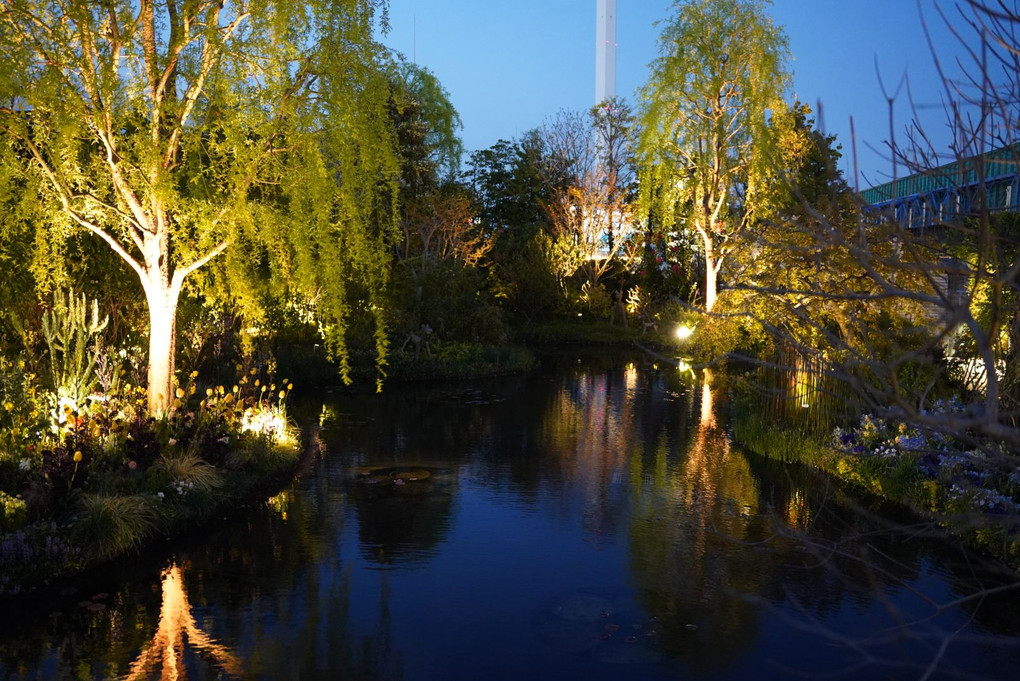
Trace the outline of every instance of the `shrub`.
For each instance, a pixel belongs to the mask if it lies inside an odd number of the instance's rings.
[[[9,495],[0,490],[0,532],[7,532],[19,529],[25,523],[27,516],[27,507],[25,501],[19,497]]]
[[[26,372],[24,361],[12,362],[0,355],[0,464],[8,462],[23,470],[27,467],[37,467],[40,462],[39,444],[45,437],[48,427],[47,413],[34,376]],[[4,483],[10,483],[10,477],[3,476]]]

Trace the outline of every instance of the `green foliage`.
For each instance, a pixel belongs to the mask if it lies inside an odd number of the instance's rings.
[[[476,193],[479,216],[490,234],[536,225],[548,225],[548,217],[544,206],[552,200],[554,191],[569,186],[568,169],[564,161],[551,155],[548,146],[537,129],[524,134],[519,140],[500,140],[488,149],[471,152],[467,174]]]
[[[1020,536],[1012,519],[1020,502],[1020,477],[1012,466],[1003,467],[998,464],[1007,453],[1004,449],[994,458],[976,451],[962,452],[957,443],[937,434],[925,434],[903,422],[891,422],[866,413],[855,428],[835,428],[828,438],[816,431],[806,431],[763,417],[744,388],[735,391],[733,437],[749,450],[766,457],[810,465],[857,489],[886,498],[909,507],[922,516],[931,518],[966,542],[1007,561],[1015,567],[1020,553]],[[937,412],[950,416],[963,408],[960,402],[942,403]]]
[[[18,339],[12,336],[4,323],[8,314],[13,314],[19,318],[25,318],[34,313],[36,281],[32,274],[33,253],[35,248],[35,221],[41,210],[33,202],[35,197],[28,184],[28,179],[22,171],[10,138],[4,137],[0,142],[0,272],[4,272],[4,282],[0,289],[0,353],[16,344]]]
[[[208,498],[213,491],[223,485],[223,475],[217,468],[202,459],[198,452],[193,450],[183,450],[172,446],[159,457],[151,469],[150,473],[160,489],[166,489],[180,497],[195,495]]]
[[[100,560],[112,557],[138,547],[156,529],[158,517],[153,508],[151,497],[141,495],[121,496],[110,496],[99,494],[83,494],[80,500],[78,512],[75,518],[74,531],[77,541],[88,550],[89,554]]]
[[[12,496],[1,490],[0,491],[0,532],[8,532],[16,530],[23,526],[27,519],[27,506],[24,500],[16,496]]]
[[[776,424],[756,414],[743,411],[733,422],[733,431],[734,439],[750,450],[765,457],[786,462],[803,463],[809,465],[819,465],[825,449],[825,439],[816,433],[795,429],[777,428]]]
[[[642,169],[640,205],[643,213],[655,216],[655,228],[667,233],[685,229],[695,233],[705,261],[705,305],[710,311],[714,305],[717,278],[728,255],[747,244],[747,233],[768,200],[767,183],[776,142],[775,130],[768,123],[771,113],[785,109],[783,97],[790,78],[786,64],[789,58],[786,36],[769,18],[766,0],[691,0],[674,4],[675,14],[665,22],[660,39],[660,55],[652,65],[651,76],[643,91],[642,130],[638,146]]]
[[[585,280],[581,285],[576,298],[576,305],[593,317],[600,319],[608,318],[611,305],[612,304],[608,292],[601,286],[597,284],[593,284],[590,280]]]
[[[693,321],[689,312],[684,316],[688,325],[695,321],[694,331],[689,344],[692,357],[699,363],[725,361],[728,354],[736,352],[746,355],[755,355],[760,348],[760,344],[763,340],[761,327],[755,322],[754,318],[746,314],[743,297],[736,293],[728,291],[721,296],[712,314],[704,314]]]
[[[531,369],[535,364],[535,357],[525,348],[508,345],[484,345],[462,342],[444,342],[436,344],[429,356],[420,355],[416,358],[407,353],[399,352],[393,354],[392,376],[400,380],[426,380],[488,376],[517,373]]]
[[[234,502],[292,469],[299,451],[295,430],[286,417],[286,402],[293,385],[264,379],[265,374],[239,365],[237,385],[228,389],[221,385],[200,387],[194,372],[176,389],[173,413],[158,421],[147,416],[145,389],[125,385],[86,411],[64,406],[61,427],[32,433],[31,444],[0,456],[0,594],[10,594],[25,586],[116,556],[145,542],[157,530],[164,532]],[[39,389],[23,374],[15,376],[17,367],[0,359],[0,387],[31,391]],[[0,408],[0,418],[25,418],[14,410]],[[57,530],[49,521],[59,521],[69,534]]]
[[[632,346],[635,341],[647,340],[636,326],[625,327],[611,324],[607,321],[575,316],[566,320],[550,321],[527,328],[521,332],[522,339],[530,345],[545,346]]]
[[[16,467],[28,467],[38,464],[39,455],[38,448],[48,430],[49,421],[44,397],[40,392],[34,376],[26,371],[24,361],[13,363],[0,354],[0,470],[5,473],[0,476],[3,486],[21,477],[16,471]]]
[[[430,337],[432,341],[464,341],[486,344],[498,344],[506,341],[509,334],[500,309],[495,304],[487,290],[485,273],[455,260],[446,260],[414,271],[405,266],[399,269],[395,278],[399,315],[397,342],[402,344],[410,333],[422,334],[425,326],[431,329]]]
[[[405,186],[421,188],[425,177],[437,184],[453,180],[458,173],[463,147],[457,133],[462,126],[459,115],[450,101],[449,94],[432,72],[422,66],[399,59],[394,66],[395,74],[393,88],[393,113],[399,153],[401,157],[402,177]]]
[[[0,99],[18,105],[0,110],[4,162],[13,161],[24,181],[0,177],[0,204],[18,211],[1,219],[23,244],[31,218],[36,285],[59,279],[66,240],[86,231],[110,248],[138,277],[153,321],[150,408],[164,412],[173,374],[173,316],[185,282],[254,325],[263,319],[267,302],[288,293],[313,304],[328,350],[348,376],[346,324],[360,307],[374,314],[375,352],[383,363],[387,344],[383,310],[399,170],[389,117],[390,81],[386,50],[374,40],[375,20],[386,4],[380,0],[292,3],[269,1],[252,7],[240,2],[139,5],[120,1],[101,5],[77,0],[31,1],[0,6],[0,48],[7,61],[0,82]],[[201,277],[191,277],[224,252],[228,253]]]
[[[556,312],[566,312],[564,306],[565,292],[556,274],[556,257],[553,251],[553,240],[538,224],[504,231],[498,235],[492,256],[495,263],[489,274],[490,282],[495,298],[518,324],[534,323],[548,318]]]
[[[99,320],[98,301],[93,299],[90,316],[84,295],[76,296],[73,290],[68,290],[65,297],[59,290],[54,293],[52,308],[42,314],[42,335],[48,348],[53,390],[61,397],[65,397],[84,408],[88,405],[86,399],[94,392],[98,382],[96,371],[97,351],[100,346],[100,334],[108,325],[109,317]]]

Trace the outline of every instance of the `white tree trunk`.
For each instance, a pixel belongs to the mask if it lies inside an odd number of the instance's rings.
[[[718,273],[717,260],[714,248],[714,242],[710,234],[705,230],[701,230],[702,234],[705,253],[705,266],[706,270],[705,279],[705,312],[711,312],[716,302],[717,294],[717,271]]]
[[[149,332],[148,407],[150,415],[158,418],[169,412],[175,396],[174,377],[175,359],[176,311],[179,295],[179,286],[164,283],[158,273],[148,281],[143,282],[149,310],[150,327]]]

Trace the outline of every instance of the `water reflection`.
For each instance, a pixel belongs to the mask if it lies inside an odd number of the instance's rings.
[[[457,476],[443,469],[414,466],[394,467],[366,467],[356,470],[349,488],[358,520],[358,534],[363,555],[367,560],[384,565],[412,563],[426,560],[434,555],[448,533],[454,512],[454,499],[456,494]]]
[[[920,537],[925,531],[830,486],[814,474],[745,455],[726,435],[725,375],[706,374],[696,384],[637,359],[579,363],[571,357],[532,375],[443,388],[395,388],[380,396],[345,398],[326,404],[322,436],[325,448],[299,482],[267,503],[137,565],[123,565],[93,591],[113,594],[103,599],[24,608],[16,627],[0,620],[0,678],[307,678],[420,679],[532,678],[763,679],[834,674],[836,678],[920,678],[929,664],[939,671],[931,678],[1011,678],[1020,660],[1018,599],[1010,592],[977,594],[1013,581],[976,568],[973,557]]]
[[[130,681],[145,679],[153,672],[158,673],[163,681],[174,681],[188,678],[185,662],[185,644],[192,646],[209,659],[226,674],[237,677],[241,674],[241,664],[228,648],[217,643],[198,627],[192,614],[180,567],[175,564],[162,573],[162,599],[157,630],[152,639],[139,656],[131,665],[126,678]]]

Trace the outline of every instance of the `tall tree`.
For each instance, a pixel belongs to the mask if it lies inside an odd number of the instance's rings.
[[[617,257],[631,243],[628,237],[631,213],[628,199],[633,178],[633,166],[630,156],[631,115],[629,107],[623,100],[612,98],[584,113],[562,111],[542,128],[542,134],[551,155],[566,172],[567,186],[552,188],[551,195],[544,204],[553,232],[556,257],[554,264],[560,277],[569,277],[579,270],[590,287],[597,285],[600,279],[614,267]]]
[[[127,263],[140,280],[149,311],[148,405],[154,415],[167,412],[173,397],[176,311],[186,278],[222,254],[227,283],[239,285],[227,296],[257,317],[257,301],[241,283],[259,265],[309,299],[316,297],[320,326],[345,378],[349,370],[343,330],[354,303],[348,285],[358,279],[369,292],[382,290],[386,275],[385,246],[391,227],[375,228],[379,214],[392,214],[397,166],[387,112],[388,82],[381,67],[386,53],[372,38],[386,0],[322,0],[299,4],[272,0],[111,0],[99,3],[82,0],[3,0],[0,4],[0,51],[6,56],[0,79],[0,124],[9,161],[19,163],[39,197],[38,227],[57,241],[80,229],[93,233]],[[377,319],[376,351],[385,353],[386,333]]]
[[[680,224],[698,234],[705,258],[705,309],[711,311],[716,301],[719,274],[728,256],[739,247],[748,229],[754,224],[761,182],[768,169],[774,143],[774,130],[769,124],[770,113],[784,107],[783,97],[789,81],[787,40],[783,31],[768,18],[769,0],[689,0],[674,3],[674,15],[665,22],[660,41],[660,55],[653,64],[650,79],[642,91],[641,132],[638,151],[642,166],[641,199],[646,210],[654,210],[665,225]]]
[[[542,206],[550,199],[554,191],[569,184],[569,168],[564,167],[562,159],[551,153],[546,140],[539,129],[522,134],[520,139],[500,140],[490,148],[471,152],[467,175],[474,189],[480,216],[487,231],[493,233],[540,224],[547,225],[547,217]]]
[[[630,105],[623,98],[613,97],[592,108],[589,112],[597,142],[598,153],[604,173],[604,185],[608,204],[613,205],[626,202],[634,178],[633,145],[632,135],[634,131],[633,116]],[[608,232],[608,245],[610,252],[614,251],[616,235],[613,222],[610,220]]]
[[[474,225],[468,189],[457,182],[462,146],[458,133],[461,126],[460,118],[449,99],[449,94],[434,75],[425,68],[401,61],[393,85],[394,90],[391,111],[397,138],[401,166],[400,187],[400,222],[403,232],[403,242],[398,250],[401,263],[408,264],[417,259],[422,265],[446,258],[457,258],[472,265],[477,264],[491,244],[481,238],[480,229]]]

